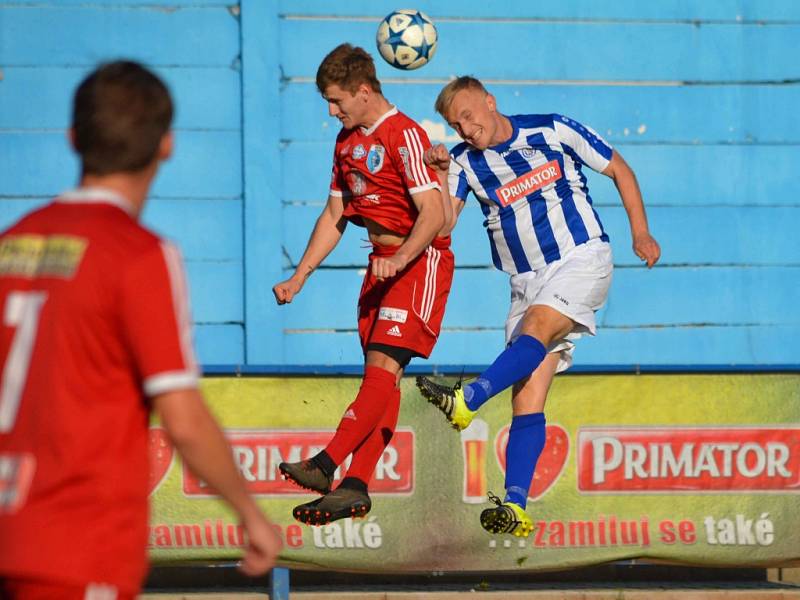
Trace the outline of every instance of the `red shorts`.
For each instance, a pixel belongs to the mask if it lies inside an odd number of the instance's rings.
[[[427,358],[432,351],[439,334],[454,271],[454,259],[449,247],[449,238],[437,239],[416,258],[397,276],[379,282],[368,267],[363,283],[358,306],[358,320],[360,340],[365,353],[369,344],[382,344],[411,350],[416,356]],[[374,257],[394,255],[398,246],[373,246],[373,251],[370,255],[370,265]]]
[[[136,594],[118,592],[115,586],[103,584],[91,583],[86,585],[62,584],[47,581],[10,578],[6,579],[0,578],[0,597],[4,600],[132,600],[136,599]]]

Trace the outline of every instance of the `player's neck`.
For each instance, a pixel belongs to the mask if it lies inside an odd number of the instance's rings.
[[[382,96],[376,94],[371,100],[369,108],[365,113],[364,117],[359,125],[365,129],[369,129],[373,127],[392,107],[391,103]]]
[[[115,173],[104,175],[84,174],[81,178],[80,187],[98,187],[108,189],[117,193],[126,199],[131,205],[134,214],[137,218],[143,209],[152,180],[155,174],[155,168],[147,167],[141,171],[132,173],[126,172]]]
[[[490,142],[490,146],[494,146],[508,141],[513,134],[514,129],[509,118],[498,112],[494,113],[497,127],[496,126],[495,134]]]

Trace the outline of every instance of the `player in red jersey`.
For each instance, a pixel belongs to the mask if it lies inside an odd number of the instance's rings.
[[[344,43],[333,50],[322,62],[315,77],[318,89],[328,104],[330,114],[343,124],[335,145],[331,186],[327,204],[317,221],[304,254],[292,277],[273,287],[278,304],[290,303],[313,271],[339,242],[348,221],[366,228],[373,246],[358,305],[359,333],[365,357],[365,372],[357,397],[344,414],[333,438],[324,450],[309,460],[279,465],[283,475],[303,487],[325,494],[320,498],[294,508],[295,519],[315,526],[345,517],[365,515],[372,507],[367,487],[377,462],[394,433],[399,410],[400,395],[399,382],[405,367],[413,356],[429,357],[438,336],[453,275],[453,257],[449,247],[449,237],[440,236],[450,230],[452,210],[442,199],[436,173],[423,162],[423,152],[431,146],[423,128],[392,106],[382,94],[371,56],[364,50]],[[352,461],[340,485],[331,492],[334,472],[352,452]]]
[[[148,506],[148,421],[151,406],[157,412],[168,435],[185,462],[238,512],[250,541],[241,568],[250,575],[263,574],[273,563],[282,543],[247,492],[223,434],[207,409],[197,386],[199,376],[192,349],[189,308],[182,262],[177,249],[140,225],[137,220],[160,162],[172,152],[172,102],[164,83],[135,62],[115,62],[100,67],[82,82],[75,95],[71,140],[82,161],[81,187],[30,213],[0,236],[0,597],[16,600],[53,599],[62,600],[135,598],[145,574]]]

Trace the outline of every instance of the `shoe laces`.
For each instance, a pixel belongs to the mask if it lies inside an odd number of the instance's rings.
[[[490,491],[488,493],[488,500],[492,502],[498,506],[502,506],[504,504],[503,503],[499,497]]]
[[[466,366],[462,365],[462,370],[459,376],[458,382],[455,385],[453,389],[455,391],[459,389],[461,389],[464,378],[465,367]]]

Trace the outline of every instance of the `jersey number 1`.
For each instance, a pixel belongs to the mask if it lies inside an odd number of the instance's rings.
[[[16,328],[2,373],[2,382],[0,386],[0,433],[7,433],[12,429],[16,419],[27,376],[41,312],[48,295],[44,292],[17,292],[9,293],[3,313],[3,325]]]

